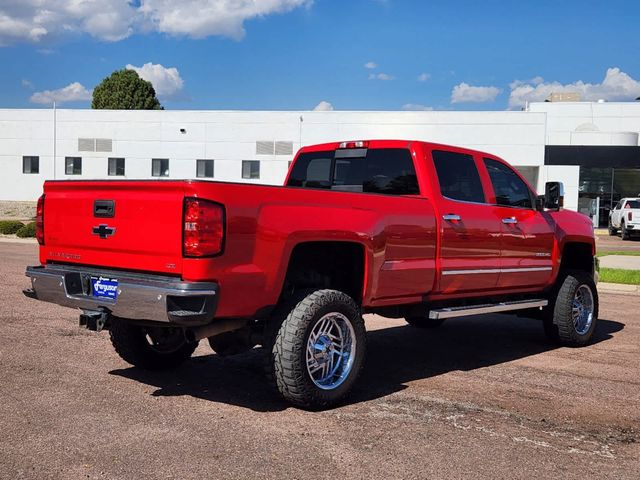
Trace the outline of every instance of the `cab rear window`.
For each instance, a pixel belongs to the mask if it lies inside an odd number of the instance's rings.
[[[362,149],[351,151],[355,156],[345,155],[331,151],[302,153],[298,158],[290,174],[287,186],[310,188],[315,188],[367,193],[375,193],[393,195],[412,195],[419,194],[418,182],[410,151],[406,149]],[[351,152],[348,150],[338,150],[337,152]]]

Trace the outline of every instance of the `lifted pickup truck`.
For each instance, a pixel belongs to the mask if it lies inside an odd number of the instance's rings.
[[[41,265],[26,268],[32,287],[24,292],[32,298],[82,310],[80,324],[94,330],[108,329],[116,352],[126,361],[141,368],[158,369],[173,367],[191,356],[199,340],[207,338],[214,351],[225,356],[262,345],[270,377],[286,400],[307,409],[334,405],[352,388],[365,358],[366,338],[362,313],[374,312],[387,317],[404,318],[413,327],[435,327],[448,318],[484,313],[512,311],[541,318],[548,337],[566,346],[587,345],[597,324],[598,298],[595,283],[595,244],[592,224],[587,216],[562,209],[562,184],[548,182],[544,197],[538,197],[518,172],[496,156],[471,150],[417,141],[373,140],[323,144],[300,149],[283,187],[201,181],[47,181],[38,204],[37,227]]]

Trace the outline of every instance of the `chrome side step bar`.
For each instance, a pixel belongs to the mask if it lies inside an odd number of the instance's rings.
[[[510,311],[540,307],[541,308],[548,305],[548,300],[540,299],[526,300],[479,305],[445,308],[429,310],[429,319],[443,319],[463,316]]]

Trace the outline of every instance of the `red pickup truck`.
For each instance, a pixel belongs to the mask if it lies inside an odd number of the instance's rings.
[[[158,369],[173,367],[190,357],[200,340],[207,338],[214,351],[223,355],[263,346],[270,376],[285,399],[306,408],[326,407],[340,401],[354,384],[365,358],[366,340],[363,312],[404,319],[413,327],[435,327],[447,318],[483,313],[512,311],[541,318],[548,337],[566,346],[582,346],[591,340],[598,314],[594,232],[589,217],[562,209],[562,183],[548,182],[544,196],[537,196],[522,176],[501,159],[487,153],[419,141],[373,140],[323,144],[301,148],[282,187],[203,181],[47,181],[38,204],[37,221],[41,265],[26,268],[33,286],[24,293],[31,298],[80,309],[80,324],[94,330],[108,329],[116,352],[126,361],[141,368]]]

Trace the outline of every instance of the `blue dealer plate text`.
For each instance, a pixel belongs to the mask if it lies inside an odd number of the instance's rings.
[[[104,277],[91,277],[91,281],[93,296],[97,298],[105,298],[113,300],[116,300],[118,292],[118,280]]]

